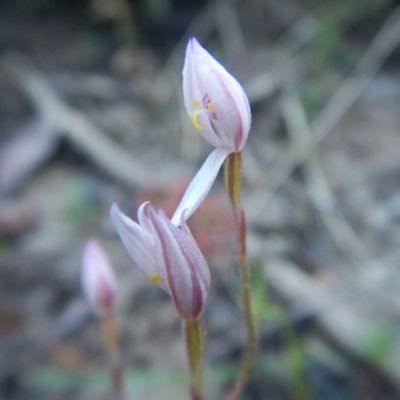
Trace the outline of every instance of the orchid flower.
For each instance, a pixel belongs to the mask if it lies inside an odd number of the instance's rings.
[[[81,269],[81,282],[83,291],[94,310],[100,314],[109,311],[114,304],[117,290],[117,281],[109,260],[106,254],[97,241],[91,239],[86,244],[83,253]]]
[[[185,108],[192,120],[194,126],[205,139],[215,147],[229,147],[233,151],[241,151],[246,141],[250,127],[251,119],[249,102],[243,89],[236,79],[217,61],[203,48],[195,38],[191,38],[188,43],[183,71],[183,91]]]
[[[177,311],[184,320],[195,321],[201,317],[208,295],[210,287],[210,274],[207,263],[183,219],[180,222],[180,227],[174,226],[161,209],[157,213],[147,201],[138,208],[138,224],[124,214],[123,215],[116,202],[112,205],[110,213],[114,225],[130,257],[147,276],[150,281],[158,285],[173,298]]]
[[[185,213],[185,219],[189,218],[198,207],[209,191],[217,175],[222,164],[228,155],[233,152],[240,152],[243,148],[247,139],[251,122],[250,106],[244,90],[235,78],[199,44],[195,38],[191,38],[188,43],[183,71],[183,91],[185,107],[192,121],[194,127],[206,141],[216,148],[206,160],[189,186],[171,221],[177,226]]]

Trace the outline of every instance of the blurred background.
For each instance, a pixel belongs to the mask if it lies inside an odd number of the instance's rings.
[[[125,212],[135,218],[138,205],[147,199],[171,215],[191,178],[212,149],[195,133],[182,106],[181,75],[187,38],[193,34],[243,84],[252,105],[253,125],[244,153],[243,203],[248,217],[248,252],[252,271],[254,312],[257,320],[258,350],[254,372],[242,399],[400,400],[400,48],[400,10],[397,0],[249,0],[245,1],[122,0],[3,0],[0,4],[0,399],[110,399],[107,364],[97,320],[81,295],[79,276],[82,249],[88,237],[96,237],[108,252],[120,282],[117,316],[129,399],[188,399],[186,361],[180,321],[169,298],[148,281],[128,258],[107,216],[112,202],[117,199]],[[189,223],[210,265],[213,279],[209,305],[205,314],[208,336],[206,390],[208,399],[220,399],[233,380],[240,364],[244,330],[238,299],[239,289],[230,211],[220,176],[207,199]]]

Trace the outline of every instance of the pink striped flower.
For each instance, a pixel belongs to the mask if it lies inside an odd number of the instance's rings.
[[[242,150],[249,132],[251,121],[250,106],[246,95],[242,87],[234,77],[200,45],[198,41],[193,37],[188,42],[183,72],[183,91],[185,108],[192,120],[194,126],[205,139],[216,148],[227,147],[236,152]]]
[[[199,319],[204,309],[210,288],[210,274],[207,263],[183,219],[180,222],[180,227],[174,226],[161,209],[156,212],[148,202],[140,206],[138,212],[138,224],[123,214],[115,202],[111,208],[111,219],[128,253],[137,266],[146,274],[150,281],[160,286],[168,294],[172,297],[179,315],[184,319],[193,321]]]
[[[109,312],[112,308],[115,302],[117,287],[117,281],[109,260],[106,254],[97,241],[91,239],[86,244],[83,253],[81,268],[81,282],[83,291],[93,309],[99,313]]]
[[[242,150],[247,139],[251,123],[251,113],[248,99],[242,87],[234,77],[200,45],[195,38],[191,38],[188,43],[183,71],[183,91],[185,107],[192,121],[194,127],[215,149],[208,157],[188,188],[172,219],[173,224],[178,224],[183,212],[185,212],[185,219],[189,218],[198,207],[209,191],[217,175],[222,164],[228,155],[233,152],[238,152]]]

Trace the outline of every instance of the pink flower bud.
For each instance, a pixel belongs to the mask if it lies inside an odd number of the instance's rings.
[[[106,254],[96,240],[92,239],[86,243],[83,253],[81,269],[81,281],[83,291],[93,309],[100,313],[107,312],[111,310],[114,304],[117,290],[117,281],[108,258]]]
[[[195,38],[190,38],[186,50],[186,56],[183,71],[183,90],[185,107],[192,120],[194,126],[209,143],[216,147],[227,147],[233,151],[241,151],[246,141],[249,132],[251,121],[250,106],[246,95],[243,89],[236,79],[226,71],[224,67],[211,56],[198,42]]]
[[[180,227],[174,226],[161,209],[157,213],[149,203],[142,204],[138,211],[138,218],[139,224],[135,222],[122,213],[115,202],[111,208],[111,218],[118,233],[128,253],[140,269],[146,274],[150,281],[158,285],[166,291],[172,298],[178,313],[184,320],[197,320],[201,315],[204,309],[210,288],[210,274],[207,263],[189,230],[186,224],[182,219]]]

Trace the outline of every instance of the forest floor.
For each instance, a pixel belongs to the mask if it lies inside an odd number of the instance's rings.
[[[400,189],[400,10],[395,1],[360,1],[269,0],[193,2],[132,2],[112,0],[33,2],[16,1],[0,4],[0,399],[110,399],[106,359],[97,320],[80,292],[80,267],[82,250],[87,239],[95,236],[108,252],[119,280],[117,319],[128,399],[188,399],[186,363],[181,324],[171,300],[133,265],[118,239],[109,218],[109,206],[117,199],[124,211],[135,219],[138,205],[148,200],[171,216],[190,180],[211,149],[193,130],[183,107],[181,73],[187,39],[192,34],[244,85],[252,107],[252,128],[244,152],[242,199],[248,222],[248,246],[258,340],[256,364],[242,399],[400,400]],[[205,315],[207,330],[206,394],[208,399],[220,399],[232,383],[240,363],[245,331],[239,304],[239,282],[229,206],[220,176],[209,197],[188,222],[212,270],[212,288]]]

